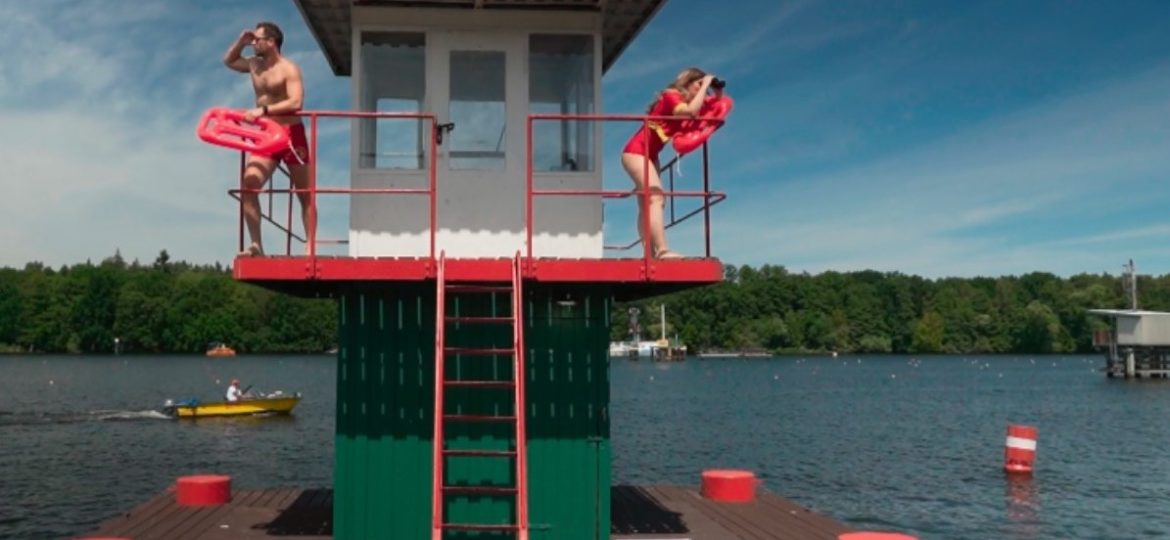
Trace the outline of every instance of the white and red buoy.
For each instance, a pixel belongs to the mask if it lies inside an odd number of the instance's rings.
[[[1032,426],[1009,424],[1005,444],[1004,468],[1005,472],[1013,474],[1032,474],[1037,444],[1037,429]]]

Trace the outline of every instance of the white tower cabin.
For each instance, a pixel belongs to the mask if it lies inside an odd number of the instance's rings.
[[[668,185],[665,194],[693,197],[689,217],[701,213],[708,246],[702,255],[658,261],[644,248],[604,258],[602,203],[638,204],[625,177],[619,190],[602,189],[603,156],[600,151],[602,122],[618,121],[614,128],[633,134],[647,118],[639,112],[619,118],[599,114],[601,75],[666,0],[295,0],[336,74],[351,76],[353,111],[301,111],[315,146],[319,119],[350,123],[351,187],[329,191],[349,195],[348,255],[319,256],[313,248],[323,241],[310,235],[308,254],[236,258],[233,270],[236,279],[308,295],[330,295],[339,300],[339,338],[333,535],[338,538],[447,538],[460,531],[495,532],[492,538],[591,540],[608,537],[611,529],[608,361],[609,316],[614,299],[637,298],[721,281],[723,265],[710,255],[709,206],[724,196],[708,191],[705,156],[702,191],[677,192]],[[310,167],[310,199],[318,194],[316,159]],[[622,228],[624,238],[638,238],[633,221]]]
[[[654,283],[670,283],[669,289],[720,282],[723,266],[710,252],[710,207],[725,196],[708,189],[705,147],[701,190],[664,187],[669,203],[668,225],[694,217],[706,239],[705,250],[683,259],[655,260],[639,242],[635,221],[610,226],[612,239],[603,238],[603,204],[638,205],[628,178],[615,179],[603,190],[602,171],[607,161],[617,162],[619,155],[602,155],[602,126],[633,135],[645,119],[641,110],[624,115],[601,115],[601,76],[666,0],[293,0],[336,75],[351,77],[352,111],[301,111],[314,150],[319,126],[350,123],[350,187],[337,189],[338,178],[316,180],[320,159],[311,164],[311,198],[322,223],[337,224],[339,206],[315,204],[345,194],[349,229],[343,236],[307,238],[308,249],[274,256],[237,258],[233,267],[235,278],[287,290],[322,292],[304,282],[422,281],[436,278],[440,253],[452,262],[447,279],[510,280],[507,260],[522,255],[524,278],[550,282],[615,283],[635,294],[659,293]],[[323,243],[347,243],[347,249],[322,256],[317,248]],[[675,219],[675,197],[690,213]],[[282,231],[293,231],[291,204]]]
[[[441,130],[434,161],[436,177],[436,246],[452,258],[508,257],[525,248],[525,188],[528,153],[526,137],[528,113],[587,114],[599,112],[601,74],[663,2],[655,0],[617,1],[560,0],[394,1],[301,0],[297,3],[336,73],[351,76],[352,100],[358,112],[433,113],[435,120],[370,117],[352,122],[351,184],[354,189],[405,188],[428,189],[432,128]],[[429,208],[423,197],[398,195],[350,197],[349,254],[356,257],[427,256],[430,252]],[[533,180],[535,189],[602,190],[601,124],[597,122],[549,119],[533,123]],[[558,196],[541,198],[534,203],[533,257],[602,258],[602,197]]]

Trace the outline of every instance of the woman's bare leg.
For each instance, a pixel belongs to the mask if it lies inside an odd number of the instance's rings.
[[[649,237],[651,250],[651,254],[656,257],[669,251],[665,237],[663,217],[663,198],[660,178],[656,166],[643,155],[630,153],[622,153],[622,164],[638,189],[639,201],[638,223],[639,237],[644,241]],[[648,174],[649,188],[651,194],[649,208],[649,235],[642,230],[646,220],[642,213],[643,207],[642,203],[644,185],[643,176]]]

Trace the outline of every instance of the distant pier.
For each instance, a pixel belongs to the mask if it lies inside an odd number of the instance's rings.
[[[1110,329],[1097,331],[1093,335],[1093,345],[1105,353],[1104,373],[1110,378],[1170,378],[1170,313],[1131,309],[1091,309],[1089,313],[1105,317],[1110,321]]]

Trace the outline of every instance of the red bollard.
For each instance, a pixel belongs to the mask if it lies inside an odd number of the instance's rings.
[[[858,532],[844,533],[837,536],[838,540],[918,540],[917,537],[898,533],[875,532],[869,531],[860,531]]]
[[[231,480],[230,476],[212,475],[181,476],[176,482],[176,501],[179,506],[209,506],[227,503],[231,501]]]
[[[1037,436],[1037,428],[1030,426],[1009,424],[1007,431],[1004,462],[1004,472],[1015,474],[1032,474],[1035,456]]]
[[[754,500],[756,486],[758,482],[752,472],[740,470],[707,470],[702,472],[701,494],[705,498],[716,501],[725,502],[749,502]]]

